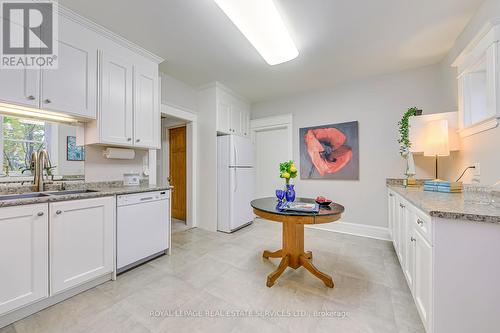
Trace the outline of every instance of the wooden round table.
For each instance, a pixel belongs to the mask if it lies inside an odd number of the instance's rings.
[[[304,251],[304,224],[319,224],[333,222],[339,220],[345,208],[341,205],[334,203],[327,207],[321,207],[319,213],[309,213],[286,211],[280,209],[276,198],[269,197],[253,200],[251,203],[254,213],[261,218],[268,220],[282,223],[283,227],[282,240],[282,249],[272,252],[266,250],[262,253],[264,258],[282,258],[278,268],[267,277],[267,287],[273,286],[278,277],[289,267],[296,269],[302,266],[314,275],[323,281],[326,286],[333,289],[334,285],[332,277],[318,270],[312,263],[312,251]],[[302,198],[297,198],[296,201],[314,203],[314,199]]]

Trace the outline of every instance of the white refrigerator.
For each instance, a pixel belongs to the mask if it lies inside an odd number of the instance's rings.
[[[250,139],[233,135],[217,136],[218,158],[218,177],[217,182],[218,186],[217,191],[218,195],[217,200],[218,230],[227,233],[233,232],[253,222],[254,216],[250,203],[254,195],[254,185],[255,179],[253,163],[253,147]]]

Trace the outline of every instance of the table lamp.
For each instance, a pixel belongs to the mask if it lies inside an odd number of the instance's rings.
[[[448,121],[444,119],[439,120],[431,121],[426,124],[425,132],[425,136],[423,144],[424,146],[424,156],[435,156],[435,177],[438,181],[438,156],[449,156],[450,154],[448,131]]]

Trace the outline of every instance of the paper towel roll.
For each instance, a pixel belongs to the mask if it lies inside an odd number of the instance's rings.
[[[135,151],[132,149],[112,148],[107,148],[103,151],[103,155],[105,158],[112,159],[126,159],[130,160],[135,158]]]

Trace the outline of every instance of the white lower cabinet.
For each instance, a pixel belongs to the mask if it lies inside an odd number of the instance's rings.
[[[36,204],[23,206],[0,208],[0,315],[42,299],[48,297],[48,209],[46,204]]]
[[[409,288],[413,296],[417,308],[427,332],[432,332],[432,321],[431,317],[432,297],[433,287],[432,283],[433,279],[432,270],[433,259],[432,258],[433,248],[431,244],[423,235],[423,230],[430,230],[430,220],[426,218],[424,223],[421,217],[422,213],[416,208],[399,195],[390,190],[388,196],[389,218],[394,247],[398,257]],[[427,229],[422,229],[424,225]]]
[[[432,247],[425,239],[420,232],[415,230],[412,237],[413,249],[412,257],[414,261],[412,264],[413,268],[412,277],[414,281],[413,289],[413,295],[417,309],[420,314],[425,327],[429,332],[431,307],[432,293]]]
[[[53,295],[106,274],[113,272],[114,241],[115,197],[100,198],[50,203],[50,255],[51,259],[50,266],[50,294]]]

